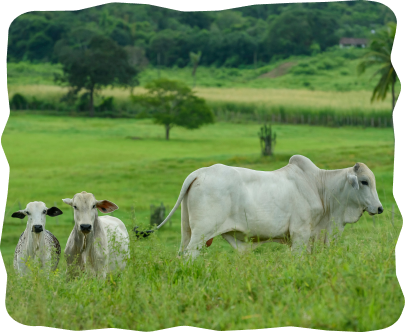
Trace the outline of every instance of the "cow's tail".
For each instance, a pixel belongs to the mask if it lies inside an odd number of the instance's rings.
[[[196,170],[187,177],[184,182],[182,187],[177,201],[175,205],[169,214],[166,218],[161,224],[157,226],[155,230],[137,231],[138,226],[133,229],[135,233],[137,238],[146,238],[156,230],[159,229],[169,220],[180,205],[185,195],[189,189],[192,183],[196,180],[198,175],[197,174],[198,170]]]

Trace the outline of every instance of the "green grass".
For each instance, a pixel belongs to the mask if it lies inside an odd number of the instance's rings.
[[[403,220],[398,212],[392,226],[390,210],[395,203],[392,192],[393,176],[394,138],[392,129],[330,128],[310,126],[277,125],[273,127],[277,134],[276,156],[262,159],[257,134],[260,125],[219,123],[194,131],[174,127],[169,142],[164,140],[164,129],[148,120],[122,119],[96,119],[29,115],[12,112],[1,141],[11,168],[6,213],[1,242],[1,250],[8,274],[6,305],[11,316],[22,324],[49,326],[67,329],[86,329],[112,327],[149,331],[180,325],[186,325],[218,330],[231,329],[249,329],[282,326],[296,326],[335,330],[367,331],[388,327],[398,319],[403,309],[404,299],[395,274],[395,247]],[[241,166],[259,170],[274,170],[286,165],[292,154],[303,154],[324,169],[344,168],[359,162],[365,162],[375,174],[379,196],[386,211],[373,220],[365,214],[358,223],[347,227],[342,237],[329,248],[318,247],[312,255],[292,256],[287,245],[265,244],[247,256],[238,256],[226,242],[217,237],[204,255],[189,265],[176,258],[180,240],[180,211],[176,212],[170,224],[143,241],[131,240],[131,257],[126,270],[119,275],[113,274],[105,280],[96,280],[85,276],[66,283],[64,258],[60,262],[58,272],[46,280],[36,273],[29,280],[16,277],[12,268],[13,253],[20,234],[25,228],[25,221],[11,218],[11,213],[30,201],[42,200],[50,207],[56,202],[64,212],[57,220],[48,217],[46,228],[56,235],[64,248],[72,226],[72,211],[61,200],[84,190],[94,193],[97,198],[111,200],[121,208],[113,214],[131,228],[135,225],[147,228],[151,204],[163,203],[170,208],[174,205],[183,182],[188,174],[198,168],[218,163]]]

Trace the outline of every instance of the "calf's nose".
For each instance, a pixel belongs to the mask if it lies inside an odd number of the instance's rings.
[[[378,208],[378,214],[384,213],[383,212],[384,210],[382,206],[381,206],[379,207]]]
[[[89,233],[91,230],[91,225],[89,224],[81,224],[80,226],[80,230],[84,233]]]
[[[43,231],[43,229],[42,225],[34,225],[34,231],[35,233],[39,233]]]

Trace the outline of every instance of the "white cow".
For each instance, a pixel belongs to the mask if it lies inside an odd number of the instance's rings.
[[[123,222],[117,218],[110,216],[105,216],[99,217],[97,209],[104,213],[109,213],[118,209],[118,206],[111,202],[106,200],[96,200],[93,194],[84,191],[74,195],[73,199],[63,199],[64,202],[74,208],[74,215],[75,225],[70,235],[64,252],[68,266],[67,273],[74,273],[75,268],[79,268],[82,271],[86,271],[94,275],[105,277],[107,273],[117,269],[124,269],[126,265],[126,258],[129,258],[129,236],[126,228]]]
[[[62,211],[56,207],[52,207],[48,209],[44,203],[35,201],[28,203],[25,209],[13,213],[11,217],[23,219],[28,215],[27,227],[21,235],[16,248],[14,258],[14,269],[21,275],[26,275],[29,271],[26,265],[27,260],[34,260],[39,259],[41,267],[45,269],[50,269],[54,271],[57,267],[59,261],[61,250],[59,242],[55,236],[52,233],[45,229],[46,215],[53,217],[62,214]]]
[[[305,156],[295,155],[290,160],[288,165],[276,171],[267,172],[227,166],[219,164],[196,170],[189,175],[184,182],[178,199],[173,209],[157,229],[165,224],[181,203],[181,231],[182,237],[180,251],[194,258],[205,243],[209,246],[214,236],[221,235],[235,248],[242,252],[261,243],[273,241],[283,243],[290,239],[292,243],[292,249],[310,248],[310,239],[326,237],[322,239],[328,244],[330,235],[335,227],[342,232],[346,224],[357,222],[365,210],[371,215],[383,213],[383,208],[377,194],[375,176],[364,163],[356,163],[354,167],[330,171],[320,169]],[[137,232],[137,234],[146,237],[153,231]],[[323,229],[327,233],[320,233]]]

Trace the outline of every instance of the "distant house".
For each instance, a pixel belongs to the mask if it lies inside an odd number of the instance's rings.
[[[367,39],[363,38],[341,38],[339,43],[341,48],[344,47],[348,47],[352,46],[361,47],[363,48],[367,45],[368,41]]]

